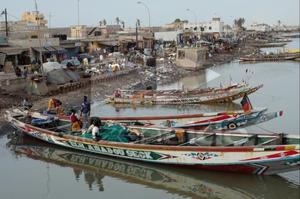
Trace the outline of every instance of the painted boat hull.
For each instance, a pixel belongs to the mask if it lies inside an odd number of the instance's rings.
[[[100,155],[106,155],[114,157],[141,161],[146,162],[171,165],[179,167],[186,167],[196,169],[202,169],[217,170],[229,172],[238,172],[262,175],[261,174],[269,175],[299,169],[300,161],[300,157],[299,144],[260,146],[235,146],[231,147],[217,146],[175,146],[155,145],[131,143],[124,143],[104,141],[97,141],[90,139],[60,133],[36,127],[22,122],[12,117],[7,116],[8,121],[21,131],[28,135],[51,144],[73,149],[94,153]],[[147,130],[159,130],[161,129],[149,128]]]
[[[157,127],[180,128],[194,130],[234,130],[238,128],[244,128],[248,126],[259,124],[273,119],[282,116],[282,111],[270,113],[266,113],[267,109],[263,107],[263,109],[252,110],[246,114],[244,111],[224,112],[211,113],[195,114],[173,115],[159,116],[155,116],[119,117],[98,117],[104,122],[115,122],[123,124],[127,126],[134,126]],[[69,116],[60,116],[60,119],[69,120]],[[39,117],[39,115],[36,116]],[[43,115],[40,116],[43,117]]]
[[[225,113],[213,113],[189,115],[168,116],[138,117],[99,117],[103,121],[113,121],[124,124],[129,125],[134,125],[137,123],[144,126],[151,127],[167,127],[188,129],[195,130],[234,130],[238,128],[244,128],[248,126],[255,125],[261,123],[266,122],[275,118],[282,116],[282,111],[278,112],[270,113],[265,113],[268,109],[264,109],[260,110],[254,110],[248,113],[240,112]]]

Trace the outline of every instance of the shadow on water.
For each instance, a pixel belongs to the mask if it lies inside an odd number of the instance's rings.
[[[198,198],[256,198],[298,198],[298,187],[295,185],[287,186],[288,182],[278,176],[257,176],[227,173],[189,170],[181,168],[174,168],[169,166],[150,164],[107,157],[108,156],[96,156],[92,154],[65,149],[44,143],[24,135],[14,135],[10,137],[7,146],[11,151],[15,155],[41,161],[68,168],[73,171],[76,181],[80,181],[84,180],[90,190],[97,189],[101,192],[105,191],[108,185],[104,184],[103,177],[110,177],[115,178],[123,182],[131,184],[142,185],[148,188],[164,191],[177,194],[183,197]],[[287,197],[286,193],[290,194]]]

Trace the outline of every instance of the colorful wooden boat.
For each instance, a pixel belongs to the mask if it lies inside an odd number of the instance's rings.
[[[47,145],[27,136],[21,136],[15,135],[7,145],[17,156],[26,157],[31,159],[69,168],[70,172],[74,171],[76,179],[80,179],[84,180],[81,175],[91,174],[96,179],[94,183],[88,183],[89,187],[97,188],[102,191],[107,189],[107,184],[102,179],[105,177],[112,177],[122,181],[145,186],[151,188],[163,190],[178,194],[183,197],[196,198],[204,198],[229,199],[236,198],[253,199],[258,190],[252,190],[247,186],[241,188],[240,183],[234,181],[236,186],[232,186],[223,182],[232,175],[223,175],[222,178],[216,173],[200,171],[195,172],[188,170],[171,168],[167,166],[146,164],[131,161],[127,161],[117,158],[112,158],[105,156],[99,156],[91,154],[72,150],[68,150],[52,145]],[[269,183],[264,183],[261,178],[253,176],[247,176],[243,175],[243,180],[251,184],[258,184],[271,185],[270,180],[277,182],[286,182],[277,177],[267,178]],[[264,188],[259,192],[265,194],[266,189],[271,187],[259,186]],[[75,178],[69,178],[71,181]]]
[[[224,90],[215,92],[213,91],[200,94],[190,95],[159,95],[148,93],[142,93],[138,95],[130,95],[132,94],[117,96],[109,96],[105,99],[106,103],[125,104],[201,104],[220,103],[231,102],[238,99],[255,92],[264,85],[258,85],[260,86],[252,87],[244,86],[230,89],[226,91]]]
[[[207,94],[212,93],[222,93],[230,91],[236,89],[240,88],[244,88],[248,86],[248,84],[244,83],[240,83],[238,84],[234,84],[229,86],[221,87],[213,87],[203,88],[191,89],[181,90],[177,89],[163,90],[123,90],[119,89],[114,92],[115,95],[119,95],[123,97],[131,97],[143,95],[144,97],[147,96],[151,96],[149,97],[156,96],[164,96],[168,97],[175,96],[191,96]],[[112,97],[117,97],[115,96],[109,96]]]
[[[260,61],[271,61],[288,60],[293,60],[300,57],[300,53],[282,53],[282,54],[264,55],[250,55],[242,57],[240,57],[240,61],[253,61],[251,62]]]
[[[266,113],[267,109],[263,108],[264,109],[255,109],[248,112],[241,111],[221,112],[212,113],[192,114],[173,115],[155,116],[133,116],[104,117],[102,116],[98,118],[102,120],[100,121],[111,123],[113,122],[120,123],[127,126],[133,126],[156,127],[167,127],[188,129],[195,130],[204,130],[208,131],[213,130],[234,130],[238,128],[244,128],[248,126],[255,125],[274,119],[283,115],[283,111],[268,113]],[[50,122],[46,120],[50,115],[41,114],[36,112],[31,112],[30,114],[38,123],[41,119],[44,123]],[[67,121],[71,118],[68,116],[59,116],[60,119]]]
[[[71,132],[65,121],[58,120],[54,120],[53,126],[41,128],[30,124],[26,115],[7,111],[5,116],[8,121],[19,130],[28,135],[46,142],[68,148],[94,153],[96,154],[160,164],[165,164],[196,169],[205,169],[236,172],[240,172],[256,174],[274,174],[299,169],[300,159],[299,143],[300,139],[299,136],[280,134],[246,134],[234,132],[208,132],[186,131],[179,129],[173,129],[137,127],[128,127],[128,132],[139,132],[142,137],[136,141],[128,142],[120,142],[104,140],[97,140],[90,138],[82,137],[81,132]]]
[[[243,128],[249,126],[254,125],[268,121],[278,117],[282,116],[282,111],[270,113],[266,113],[267,109],[258,109],[246,113],[242,111],[226,112],[213,113],[193,114],[180,115],[162,116],[157,116],[125,117],[99,117],[103,121],[113,121],[127,125],[131,126],[136,125],[142,126],[153,127],[167,127],[188,129],[197,130],[234,130],[238,128]]]

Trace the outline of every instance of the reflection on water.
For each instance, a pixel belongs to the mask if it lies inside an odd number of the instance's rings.
[[[146,186],[154,190],[162,190],[176,194],[181,197],[200,198],[226,198],[230,199],[235,198],[277,198],[284,197],[287,192],[291,198],[297,197],[298,192],[297,187],[287,185],[285,180],[277,176],[258,176],[220,173],[216,172],[210,172],[196,171],[179,168],[174,168],[166,166],[156,165],[124,160],[102,156],[96,156],[91,154],[68,150],[63,149],[59,147],[55,147],[51,145],[47,145],[26,136],[13,136],[7,145],[14,154],[21,157],[27,157],[34,160],[44,161],[48,163],[66,167],[73,171],[76,181],[84,180],[87,185],[89,190],[98,190],[105,193],[107,186],[103,180],[109,177],[118,179],[121,184],[126,183]]]
[[[241,110],[241,105],[237,103],[218,104],[210,105],[196,105],[198,104],[192,105],[155,105],[157,106],[147,105],[143,106],[143,105],[119,104],[112,105],[101,102],[97,102],[93,104],[92,109],[93,110],[92,115],[103,116],[145,116],[162,115],[185,114],[201,113],[212,112],[231,111],[236,110]]]

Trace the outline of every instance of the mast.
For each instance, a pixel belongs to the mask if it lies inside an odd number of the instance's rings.
[[[35,11],[36,15],[37,27],[38,34],[39,50],[39,59],[41,64],[40,67],[40,68],[42,75],[44,71],[43,70],[43,65],[42,52],[41,48],[42,49],[41,39],[40,28],[40,21],[38,9],[36,0],[34,0],[35,4]]]
[[[6,33],[6,37],[8,37],[8,27],[7,14],[7,10],[5,7],[4,11],[5,19],[5,27]]]

